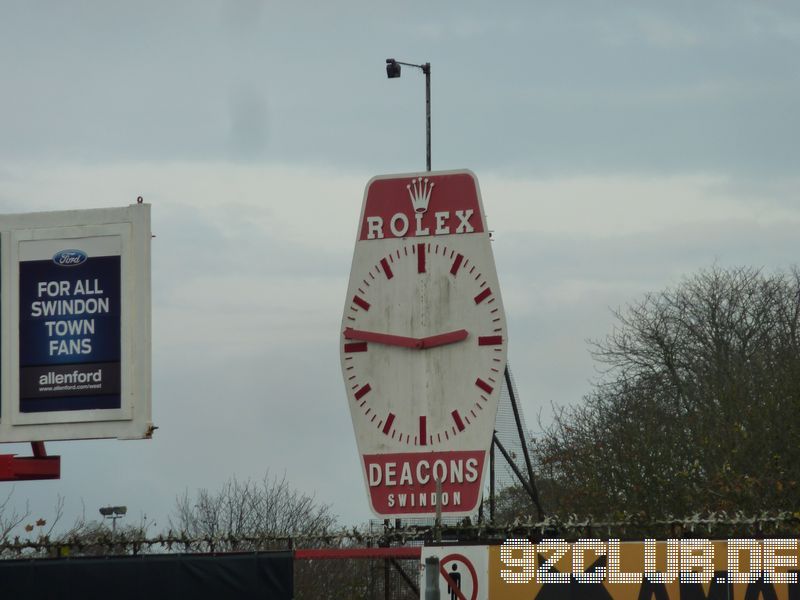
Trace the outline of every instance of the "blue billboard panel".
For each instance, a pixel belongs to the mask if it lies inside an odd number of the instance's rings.
[[[81,410],[116,409],[121,408],[121,255],[92,255],[95,245],[90,237],[84,247],[66,247],[51,254],[52,240],[40,248],[49,256],[19,261],[19,319],[20,413]]]

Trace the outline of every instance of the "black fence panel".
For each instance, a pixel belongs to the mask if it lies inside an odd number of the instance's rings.
[[[178,598],[190,598],[194,600],[217,600],[221,598],[291,600],[293,596],[293,561],[291,552],[208,555],[152,555],[124,557],[12,560],[0,561],[0,586],[3,598],[18,598],[28,600],[46,600],[64,598],[79,598],[83,600],[141,600],[174,600]]]

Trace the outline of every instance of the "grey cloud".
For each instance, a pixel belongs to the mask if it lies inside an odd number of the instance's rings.
[[[2,63],[5,88],[16,92],[0,97],[0,156],[7,159],[40,156],[98,161],[172,159],[225,159],[315,163],[376,171],[420,166],[424,138],[422,77],[408,69],[400,80],[387,81],[382,70],[385,56],[433,63],[434,163],[442,167],[509,168],[528,173],[598,172],[602,171],[679,172],[687,169],[777,174],[797,171],[798,120],[793,117],[800,93],[793,60],[800,43],[798,10],[789,4],[756,7],[747,2],[634,6],[609,2],[583,6],[514,3],[504,13],[478,4],[426,6],[425,11],[386,5],[313,6],[311,10],[287,3],[217,3],[205,10],[187,2],[116,7],[87,2],[16,7],[0,23],[0,55],[15,58]],[[427,28],[441,33],[427,37],[418,30]]]

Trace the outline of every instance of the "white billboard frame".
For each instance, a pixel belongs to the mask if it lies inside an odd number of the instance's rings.
[[[4,215],[0,215],[0,324],[2,331],[0,346],[0,443],[106,438],[138,439],[151,437],[153,429],[151,410],[151,364],[150,204],[136,204],[125,207]],[[119,330],[120,408],[57,410],[26,412],[21,411],[20,375],[20,250],[25,242],[63,250],[91,243],[100,238],[118,238],[115,242],[119,248]]]

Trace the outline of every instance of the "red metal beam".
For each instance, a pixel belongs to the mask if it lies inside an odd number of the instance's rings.
[[[299,549],[294,551],[294,559],[365,559],[376,558],[385,559],[389,558],[402,559],[420,559],[422,547],[374,547],[372,548],[344,548],[322,549]]]
[[[19,457],[15,455],[0,455],[0,481],[16,481],[33,480],[60,479],[60,456],[48,456],[43,442],[31,442],[33,457]]]

